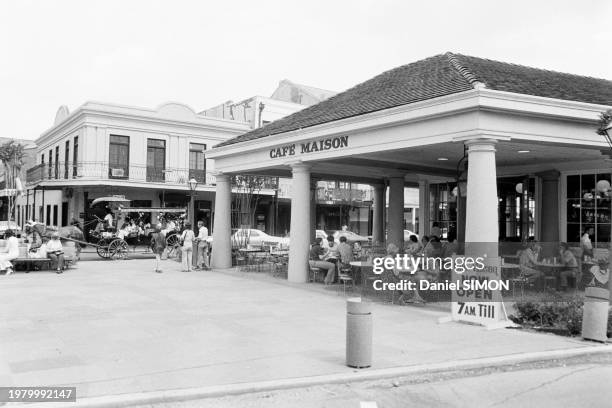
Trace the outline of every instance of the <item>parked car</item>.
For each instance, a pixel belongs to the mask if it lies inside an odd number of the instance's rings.
[[[351,231],[342,231],[338,230],[333,233],[334,239],[338,243],[341,236],[346,236],[348,244],[354,244],[355,242],[359,242],[360,244],[369,243],[370,241],[369,237],[362,236]]]
[[[22,232],[21,228],[16,222],[12,221],[0,221],[0,236],[4,237],[4,234],[7,229],[11,229],[16,234],[14,235],[20,236]]]
[[[404,242],[407,242],[410,238],[410,236],[415,235],[417,238],[418,240],[418,234],[415,233],[409,230],[404,230]]]
[[[238,229],[232,234],[231,238],[232,246],[237,247],[244,247],[248,245],[259,247],[270,244],[275,245],[279,245],[281,248],[285,248],[289,247],[289,238],[269,235],[262,231],[257,229]]]

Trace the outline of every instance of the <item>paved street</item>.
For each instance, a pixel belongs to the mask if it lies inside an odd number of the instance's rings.
[[[401,408],[412,407],[427,408],[474,407],[519,408],[564,407],[609,407],[612,396],[609,381],[612,376],[612,354],[605,354],[564,360],[516,365],[475,371],[452,372],[441,375],[426,375],[409,378],[310,387],[297,389],[241,395],[237,396],[167,404],[141,405],[136,408],[229,408],[233,407],[250,408],[366,408],[360,404],[367,402],[376,403],[376,408]]]
[[[85,262],[61,275],[47,272],[20,273],[0,278],[0,292],[4,303],[0,313],[0,382],[7,385],[77,385],[79,398],[84,397],[297,378],[354,372],[344,365],[345,339],[345,300],[334,291],[325,292],[320,285],[290,285],[272,278],[263,278],[217,272],[181,273],[179,264],[168,260],[163,274],[152,273],[152,260]],[[487,331],[479,327],[452,323],[438,324],[437,319],[445,313],[418,308],[374,304],[374,366],[369,370],[590,346],[580,340],[511,330]]]

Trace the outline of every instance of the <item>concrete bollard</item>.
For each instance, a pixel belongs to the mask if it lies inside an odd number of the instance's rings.
[[[607,288],[593,287],[587,287],[585,290],[585,298],[583,310],[582,333],[582,338],[603,342],[607,342],[607,329],[609,300],[610,294]]]
[[[366,368],[371,366],[372,356],[372,323],[371,304],[368,302],[362,302],[361,298],[348,298],[347,303],[346,347],[346,362],[347,366],[355,368]]]

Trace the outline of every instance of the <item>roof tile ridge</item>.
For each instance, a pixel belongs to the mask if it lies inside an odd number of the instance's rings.
[[[445,55],[452,67],[475,89],[481,89],[486,88],[486,84],[480,81],[477,76],[466,67],[461,64],[458,57],[454,54],[450,52],[446,52]]]

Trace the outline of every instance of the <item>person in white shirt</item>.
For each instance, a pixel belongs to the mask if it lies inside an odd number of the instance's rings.
[[[209,246],[207,241],[208,235],[208,230],[204,224],[204,221],[200,220],[198,222],[198,235],[196,239],[197,243],[197,264],[196,269],[203,269],[201,268],[209,269],[210,267],[208,257],[208,252]]]
[[[51,259],[55,265],[57,270],[56,274],[62,274],[65,267],[64,263],[65,263],[63,247],[59,238],[59,234],[56,232],[52,234],[51,239],[46,243],[47,257]]]
[[[13,266],[11,261],[19,256],[19,243],[12,230],[9,229],[5,231],[5,238],[7,243],[6,247],[0,248],[0,270],[5,270],[7,275],[11,275]]]
[[[581,238],[581,247],[583,252],[581,256],[585,257],[587,256],[592,258],[593,256],[593,249],[592,242],[590,238],[590,236],[594,234],[594,229],[593,227],[590,227],[586,228],[584,233]]]
[[[104,218],[104,220],[106,224],[107,229],[109,228],[113,228],[114,226],[114,219],[112,213],[110,209],[106,209],[107,213]]]

